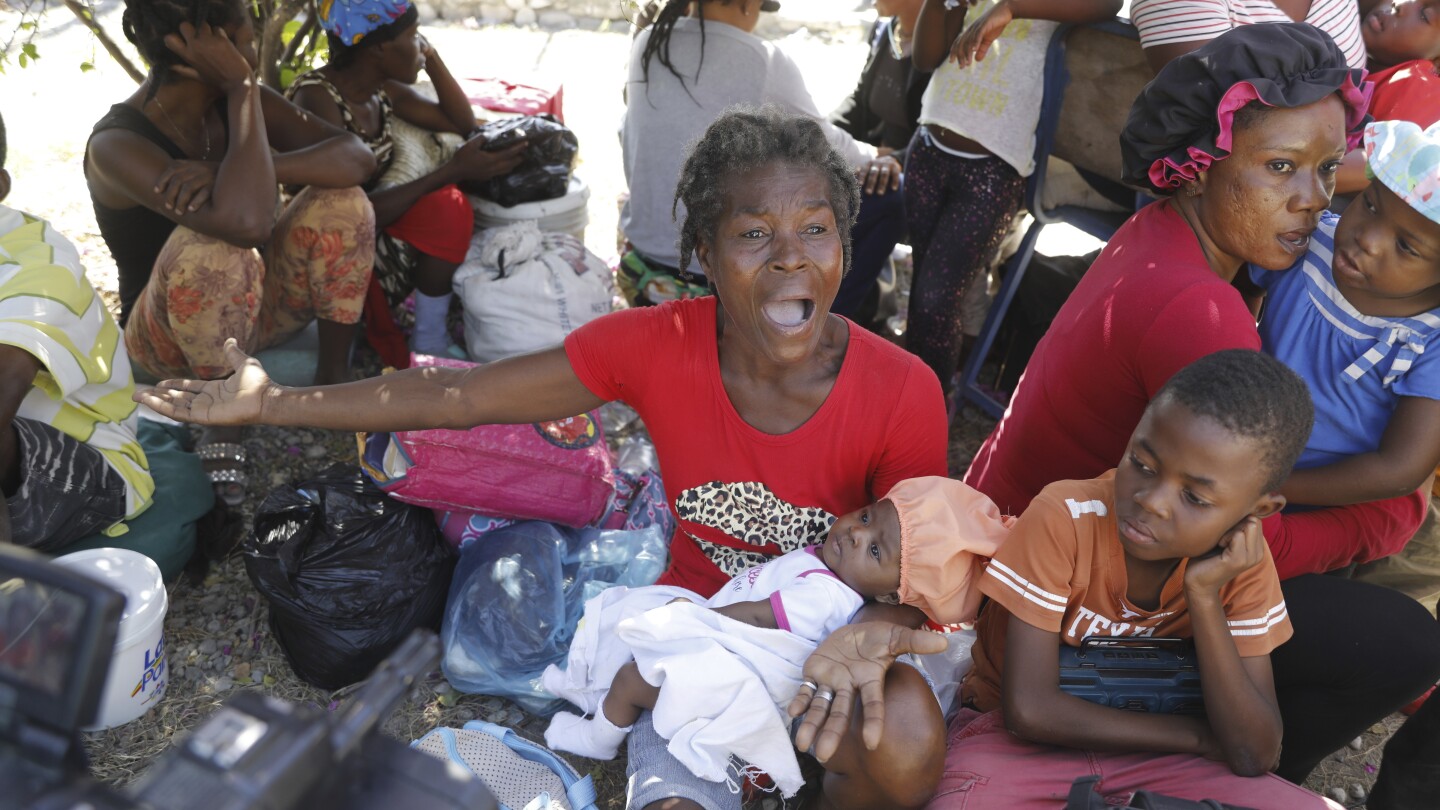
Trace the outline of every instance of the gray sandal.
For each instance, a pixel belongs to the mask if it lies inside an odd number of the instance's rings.
[[[229,442],[217,442],[199,445],[195,450],[196,454],[202,461],[217,462],[232,462],[234,466],[206,469],[207,478],[213,485],[230,484],[235,486],[221,488],[217,486],[217,494],[228,507],[239,507],[244,501],[248,477],[245,467],[248,457],[246,450],[241,444]]]

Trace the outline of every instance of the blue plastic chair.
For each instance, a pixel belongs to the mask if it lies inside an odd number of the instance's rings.
[[[1103,241],[1108,239],[1131,214],[1066,205],[1046,210],[1041,205],[1048,160],[1053,150],[1065,92],[1070,77],[1066,64],[1067,37],[1076,26],[1063,24],[1054,32],[1048,46],[1044,71],[1042,105],[1036,131],[1035,168],[1027,180],[1025,206],[1033,220],[1023,237],[1019,249],[1005,264],[1002,282],[962,373],[959,391],[962,397],[998,420],[1007,406],[976,382],[1031,261],[1039,235],[1048,224],[1067,223]],[[1092,26],[1100,30],[1137,40],[1137,32],[1128,22],[1117,18]]]

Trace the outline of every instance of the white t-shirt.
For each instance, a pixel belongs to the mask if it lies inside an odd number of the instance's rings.
[[[948,58],[935,71],[922,99],[921,124],[935,124],[978,142],[995,155],[1013,166],[1021,176],[1028,176],[1034,169],[1035,136],[1043,94],[1043,77],[1047,48],[1058,23],[1043,20],[1017,19],[1010,22],[982,61],[974,62],[963,70]],[[968,9],[965,24],[967,28],[997,1],[985,0]]]
[[[712,608],[748,601],[770,600],[779,628],[818,643],[840,626],[846,624],[863,603],[863,597],[842,582],[816,555],[816,546],[807,546],[750,569],[735,577],[705,604]]]
[[[644,256],[673,267],[679,264],[679,224],[686,215],[682,204],[672,216],[672,204],[687,148],[727,109],[735,105],[760,106],[772,102],[788,112],[816,118],[832,147],[854,168],[876,155],[875,147],[858,141],[821,116],[798,65],[776,45],[733,26],[710,20],[704,22],[703,63],[700,19],[687,17],[677,21],[669,36],[669,54],[675,70],[685,78],[683,83],[653,56],[646,82],[641,60],[652,29],[641,30],[632,45],[626,91],[627,105],[620,133],[624,173],[631,194],[621,213],[621,226],[627,238]],[[699,274],[699,264],[692,261],[690,271]]]

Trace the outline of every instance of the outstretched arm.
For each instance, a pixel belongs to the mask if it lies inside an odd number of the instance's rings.
[[[466,369],[429,367],[407,370],[342,385],[291,388],[274,384],[256,359],[246,356],[232,338],[226,342],[226,358],[237,372],[222,380],[168,380],[147,391],[136,393],[136,400],[169,417],[192,423],[230,425],[259,424],[302,426],[337,430],[378,432],[440,428],[464,429],[483,424],[516,424],[566,418],[595,408],[604,403],[581,383],[561,346]]]
[[[1433,474],[1440,463],[1440,401],[1421,397],[1403,396],[1400,400],[1383,434],[1377,451],[1355,455],[1326,466],[1294,471],[1281,489],[1288,502],[1319,506],[1341,506],[1403,496],[1416,490]]]

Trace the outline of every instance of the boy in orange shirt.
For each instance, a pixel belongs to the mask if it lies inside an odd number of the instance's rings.
[[[974,668],[961,688],[964,707],[951,724],[944,778],[930,808],[1054,808],[1078,776],[1099,775],[1102,796],[1127,800],[1140,788],[1194,800],[1209,798],[1255,808],[1332,807],[1326,800],[1268,773],[1280,757],[1281,725],[1268,654],[1292,634],[1274,565],[1259,522],[1285,505],[1279,490],[1310,434],[1314,412],[1303,380],[1276,360],[1252,351],[1230,350],[1204,357],[1174,376],[1149,405],[1117,470],[1091,481],[1060,481],[1045,488],[1021,517],[981,578],[980,589],[992,600],[981,615]],[[1093,636],[1194,637],[1207,713],[1204,717],[1136,713],[1091,703],[1060,690],[1058,648]]]

